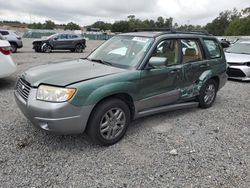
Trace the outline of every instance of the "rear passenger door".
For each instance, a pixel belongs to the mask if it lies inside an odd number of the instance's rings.
[[[207,71],[209,69],[210,65],[209,61],[205,59],[204,51],[202,47],[201,42],[199,39],[181,39],[182,51],[182,58],[181,56],[184,71],[184,75],[185,85],[183,93],[183,97],[191,97],[195,95],[194,88],[198,82],[200,77],[201,76],[203,72]]]

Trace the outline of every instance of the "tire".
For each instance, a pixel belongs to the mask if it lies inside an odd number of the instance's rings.
[[[49,44],[45,44],[47,45],[44,45],[42,51],[46,53],[51,53],[52,52],[52,48]]]
[[[11,43],[11,51],[12,53],[16,53],[17,51],[17,45],[13,43]]]
[[[204,85],[201,87],[200,94],[198,97],[199,107],[204,108],[208,108],[212,106],[215,100],[217,92],[218,85],[216,81],[212,79],[211,79],[207,81],[206,81]]]
[[[81,44],[77,44],[75,47],[75,52],[78,53],[82,53],[84,48],[83,47]]]
[[[116,143],[120,140],[122,139],[126,132],[128,126],[130,122],[130,111],[128,106],[122,100],[118,99],[107,99],[96,106],[91,114],[87,127],[86,132],[93,142],[100,145],[112,145]]]

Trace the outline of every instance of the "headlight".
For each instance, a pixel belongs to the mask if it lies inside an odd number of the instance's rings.
[[[38,89],[36,98],[39,100],[54,102],[63,102],[67,101],[72,98],[75,93],[76,89],[72,88],[64,88],[56,87],[52,86],[40,85]]]

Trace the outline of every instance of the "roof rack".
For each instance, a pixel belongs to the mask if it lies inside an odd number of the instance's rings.
[[[133,30],[135,31],[134,32],[150,31],[157,31],[155,32],[159,31],[164,32],[164,31],[169,32],[175,32],[175,29],[171,28],[137,28]]]
[[[208,31],[204,30],[193,30],[191,31],[176,31],[176,33],[189,34],[198,34],[207,35],[211,35]]]
[[[137,28],[133,31],[135,32],[152,31],[152,32],[154,31],[158,32],[157,31],[170,33],[183,34],[190,34],[205,35],[211,35],[208,31],[204,30],[200,30],[184,31],[180,31],[176,30],[173,28]]]

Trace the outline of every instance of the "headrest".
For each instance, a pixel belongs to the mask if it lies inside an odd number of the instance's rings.
[[[196,54],[196,50],[193,48],[187,48],[185,51],[185,55],[188,56],[195,56]]]

